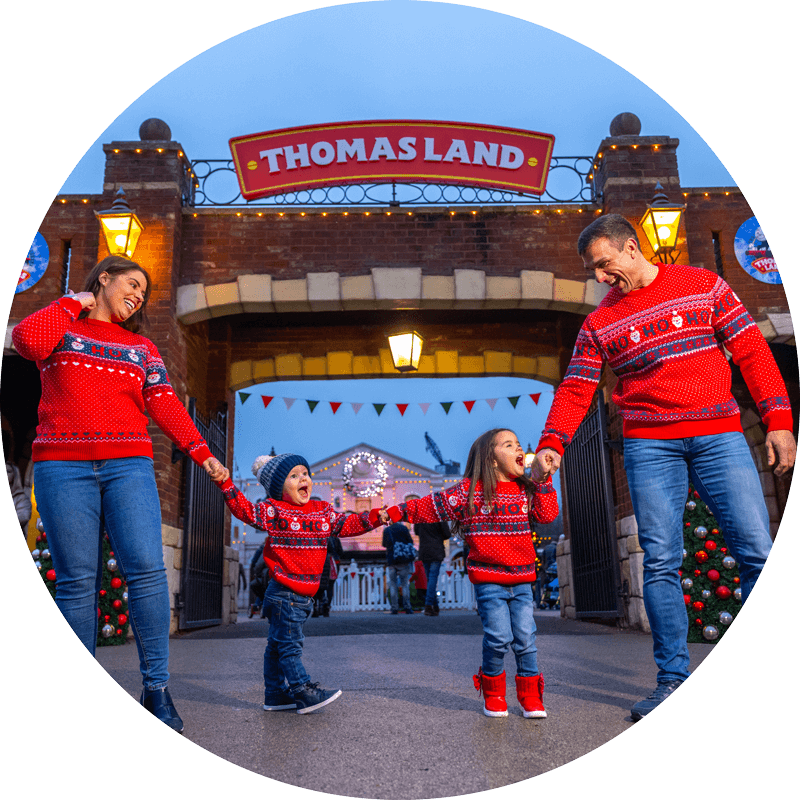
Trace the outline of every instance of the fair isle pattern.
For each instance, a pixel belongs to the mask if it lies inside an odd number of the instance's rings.
[[[144,337],[130,332],[113,323],[78,318],[82,306],[74,298],[64,297],[24,319],[13,330],[14,343],[21,355],[37,362],[42,378],[42,397],[39,408],[39,424],[33,446],[33,460],[100,460],[110,458],[153,455],[151,440],[147,432],[148,416],[186,453],[200,465],[212,455],[172,388],[162,359],[155,345]]]
[[[397,507],[410,523],[460,521],[463,526],[461,533],[469,549],[467,572],[471,583],[492,583],[511,585],[536,581],[536,555],[532,534],[535,523],[550,523],[558,516],[558,502],[551,478],[536,487],[530,508],[525,490],[516,482],[499,482],[490,508],[483,501],[481,481],[476,482],[474,497],[475,514],[470,512],[468,502],[470,480],[466,478],[454,486],[423,498],[409,500]]]
[[[330,535],[348,537],[360,535],[378,526],[377,518],[372,523],[369,512],[349,515],[335,511],[330,503],[312,500],[301,506],[268,498],[254,504],[229,479],[220,485],[226,503],[232,514],[242,521],[267,532],[264,559],[272,575],[278,582],[300,595],[313,596],[318,589],[327,553],[327,540]]]
[[[678,426],[670,431],[670,438],[703,435],[703,424],[713,422],[724,429],[739,430],[739,407],[730,392],[730,370],[722,346],[728,349],[738,364],[767,426],[791,429],[791,414],[786,389],[768,347],[755,322],[730,287],[719,276],[707,270],[681,265],[659,265],[659,276],[648,286],[625,295],[612,288],[596,310],[587,317],[579,333],[564,380],[557,392],[537,449],[550,446],[563,454],[587,410],[606,362],[619,379],[612,396],[623,418],[625,435],[658,437],[657,427],[666,424]]]

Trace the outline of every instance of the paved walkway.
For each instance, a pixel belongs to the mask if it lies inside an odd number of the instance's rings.
[[[590,751],[631,727],[629,708],[653,689],[655,674],[650,636],[603,625],[561,619],[557,612],[537,612],[539,663],[546,680],[545,701],[549,716],[544,720],[523,719],[514,695],[513,658],[507,657],[509,717],[498,719],[484,717],[471,677],[480,664],[481,628],[476,612],[445,611],[437,618],[376,613],[339,613],[307,621],[304,662],[312,678],[328,688],[343,688],[343,696],[322,711],[303,716],[290,712],[263,712],[262,671],[267,622],[241,615],[236,625],[184,634],[171,640],[170,689],[186,725],[185,737],[234,764],[285,783],[332,794],[389,799],[448,797],[500,787],[546,772]],[[98,649],[97,661],[137,699],[141,684],[134,644]],[[712,649],[706,645],[689,645],[694,668]]]

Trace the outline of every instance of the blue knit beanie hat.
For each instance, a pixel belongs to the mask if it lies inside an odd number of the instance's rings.
[[[267,492],[267,496],[275,500],[282,500],[283,486],[291,470],[298,465],[303,465],[310,472],[310,467],[306,459],[299,455],[287,453],[274,456],[259,456],[253,464],[252,469],[253,473]]]

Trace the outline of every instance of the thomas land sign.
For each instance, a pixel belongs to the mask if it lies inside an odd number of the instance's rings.
[[[242,195],[247,200],[334,185],[373,183],[433,183],[494,188],[539,195],[544,192],[554,144],[554,135],[516,129],[457,122],[409,121],[393,120],[326,124],[277,130],[231,138],[229,143]]]

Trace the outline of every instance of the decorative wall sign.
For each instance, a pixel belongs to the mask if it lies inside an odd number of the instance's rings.
[[[41,233],[37,232],[25,261],[25,265],[22,270],[14,294],[23,292],[35,285],[45,273],[49,262],[49,249],[46,241]]]
[[[737,259],[744,270],[752,277],[762,282],[772,284],[782,284],[781,277],[769,246],[756,217],[754,216],[747,220],[739,227],[734,240],[734,249]]]
[[[554,144],[554,135],[511,128],[454,122],[390,120],[325,124],[277,130],[231,138],[229,143],[242,194],[246,200],[333,185],[374,183],[413,182],[488,187],[538,195],[544,193]]]

